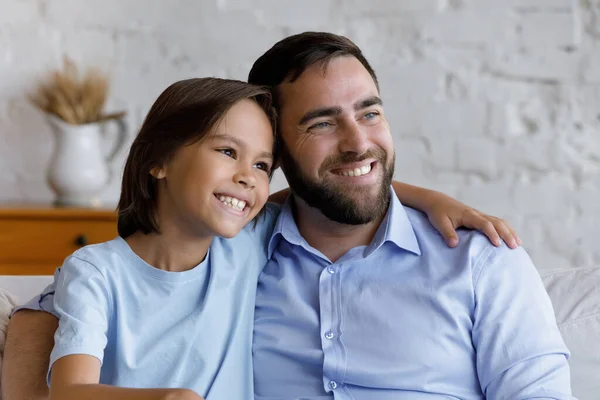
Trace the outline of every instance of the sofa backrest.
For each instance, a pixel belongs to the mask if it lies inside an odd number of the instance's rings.
[[[560,270],[541,274],[547,291],[552,301],[558,325],[564,340],[571,353],[570,362],[571,376],[573,395],[580,400],[595,400],[600,399],[600,267],[589,267]]]

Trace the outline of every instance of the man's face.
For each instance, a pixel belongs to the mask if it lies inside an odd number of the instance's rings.
[[[392,139],[376,85],[369,73],[355,57],[336,57],[324,68],[318,63],[310,67],[293,83],[284,83],[279,86],[281,109],[280,131],[283,141],[281,160],[282,168],[293,192],[310,206],[319,209],[328,219],[341,223],[358,225],[373,221],[384,214],[389,203],[389,190],[394,168],[394,152]]]

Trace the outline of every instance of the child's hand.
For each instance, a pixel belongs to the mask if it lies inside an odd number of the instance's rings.
[[[458,243],[458,236],[455,230],[459,227],[464,227],[478,230],[487,236],[490,241],[496,246],[501,246],[501,239],[512,249],[516,248],[522,244],[521,240],[508,222],[503,219],[481,213],[481,212],[442,193],[432,191],[429,195],[427,211],[428,218],[431,223],[442,235],[450,247],[455,247]]]

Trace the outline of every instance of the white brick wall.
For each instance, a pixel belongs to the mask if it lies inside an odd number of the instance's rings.
[[[508,218],[520,233],[538,268],[545,269],[600,263],[600,0],[379,0],[375,1],[325,0],[301,2],[276,0],[0,0],[0,201],[52,201],[52,194],[45,181],[45,171],[53,144],[51,133],[39,113],[26,102],[25,95],[42,71],[58,66],[64,53],[84,65],[97,65],[109,69],[114,79],[110,109],[127,109],[132,137],[153,100],[171,82],[186,77],[210,75],[245,79],[253,60],[282,36],[306,30],[328,30],[348,35],[360,45],[380,76],[382,92],[397,145],[397,178],[442,190],[487,212]],[[116,177],[102,196],[107,205],[113,205],[118,197],[123,154],[113,165]],[[281,176],[276,177],[274,190],[285,185]]]

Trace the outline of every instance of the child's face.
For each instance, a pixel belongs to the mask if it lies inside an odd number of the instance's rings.
[[[159,194],[158,217],[161,230],[175,228],[197,236],[211,236],[234,237],[249,222],[256,216],[266,202],[269,194],[269,172],[273,165],[272,149],[274,144],[271,124],[263,111],[253,100],[242,100],[233,106],[227,113],[222,120],[202,142],[180,148],[174,156],[163,168],[153,170],[153,175],[159,179]]]

